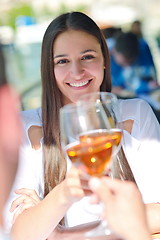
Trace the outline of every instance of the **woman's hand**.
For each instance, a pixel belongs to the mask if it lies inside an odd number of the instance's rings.
[[[67,172],[66,179],[57,186],[57,188],[60,188],[59,195],[60,193],[60,199],[61,199],[63,203],[69,203],[70,205],[75,202],[78,201],[85,196],[91,194],[91,191],[88,185],[88,179],[81,170],[80,170],[75,167],[73,165],[68,173]]]
[[[15,212],[13,216],[13,223],[14,223],[16,219],[23,211],[36,205],[40,202],[40,199],[37,194],[35,190],[23,188],[15,191],[16,194],[21,195],[13,201],[11,205],[10,212],[16,211]]]

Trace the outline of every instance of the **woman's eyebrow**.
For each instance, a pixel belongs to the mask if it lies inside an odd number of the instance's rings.
[[[56,55],[53,57],[54,59],[62,57],[67,57],[69,55],[65,54],[58,54],[60,55]],[[97,52],[95,50],[91,49],[87,49],[79,53],[82,54],[89,52]]]
[[[66,54],[58,54],[60,55],[56,55],[52,58],[56,59],[55,58],[65,57],[69,56]]]
[[[91,49],[87,49],[81,52],[81,54],[83,54],[89,52],[97,52],[95,50]]]

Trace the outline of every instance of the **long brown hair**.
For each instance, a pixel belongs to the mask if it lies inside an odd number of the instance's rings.
[[[63,104],[62,99],[62,95],[57,85],[54,73],[53,56],[53,50],[54,42],[58,35],[70,29],[75,30],[81,30],[86,32],[90,34],[96,38],[100,44],[104,59],[104,78],[100,88],[101,91],[106,91],[111,92],[110,64],[110,60],[109,53],[106,43],[105,39],[100,29],[94,21],[89,17],[85,14],[80,12],[69,12],[71,13],[66,13],[59,16],[52,21],[48,27],[45,33],[42,44],[41,66],[42,88],[42,116],[43,130],[44,140],[45,176],[45,195],[65,178],[67,166],[66,165],[66,161],[61,150],[60,141],[59,111]]]

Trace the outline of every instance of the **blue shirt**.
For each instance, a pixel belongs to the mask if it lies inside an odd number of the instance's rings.
[[[156,73],[154,64],[150,50],[147,43],[143,39],[139,39],[139,54],[135,61],[134,61],[132,65],[128,66],[122,66],[116,63],[112,54],[112,48],[115,47],[109,48],[111,56],[111,70],[112,82],[112,86],[118,86],[130,91],[134,92],[136,94],[149,93],[151,89],[150,85],[150,81],[156,80]]]

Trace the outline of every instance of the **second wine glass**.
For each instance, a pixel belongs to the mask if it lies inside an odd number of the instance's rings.
[[[106,126],[109,134],[112,136],[113,144],[112,158],[116,157],[121,147],[121,143],[123,132],[123,125],[120,111],[119,102],[115,94],[108,92],[92,92],[94,93],[89,93],[82,96],[79,100],[79,104],[83,104],[81,105],[95,103],[97,111],[101,114],[106,114]]]

